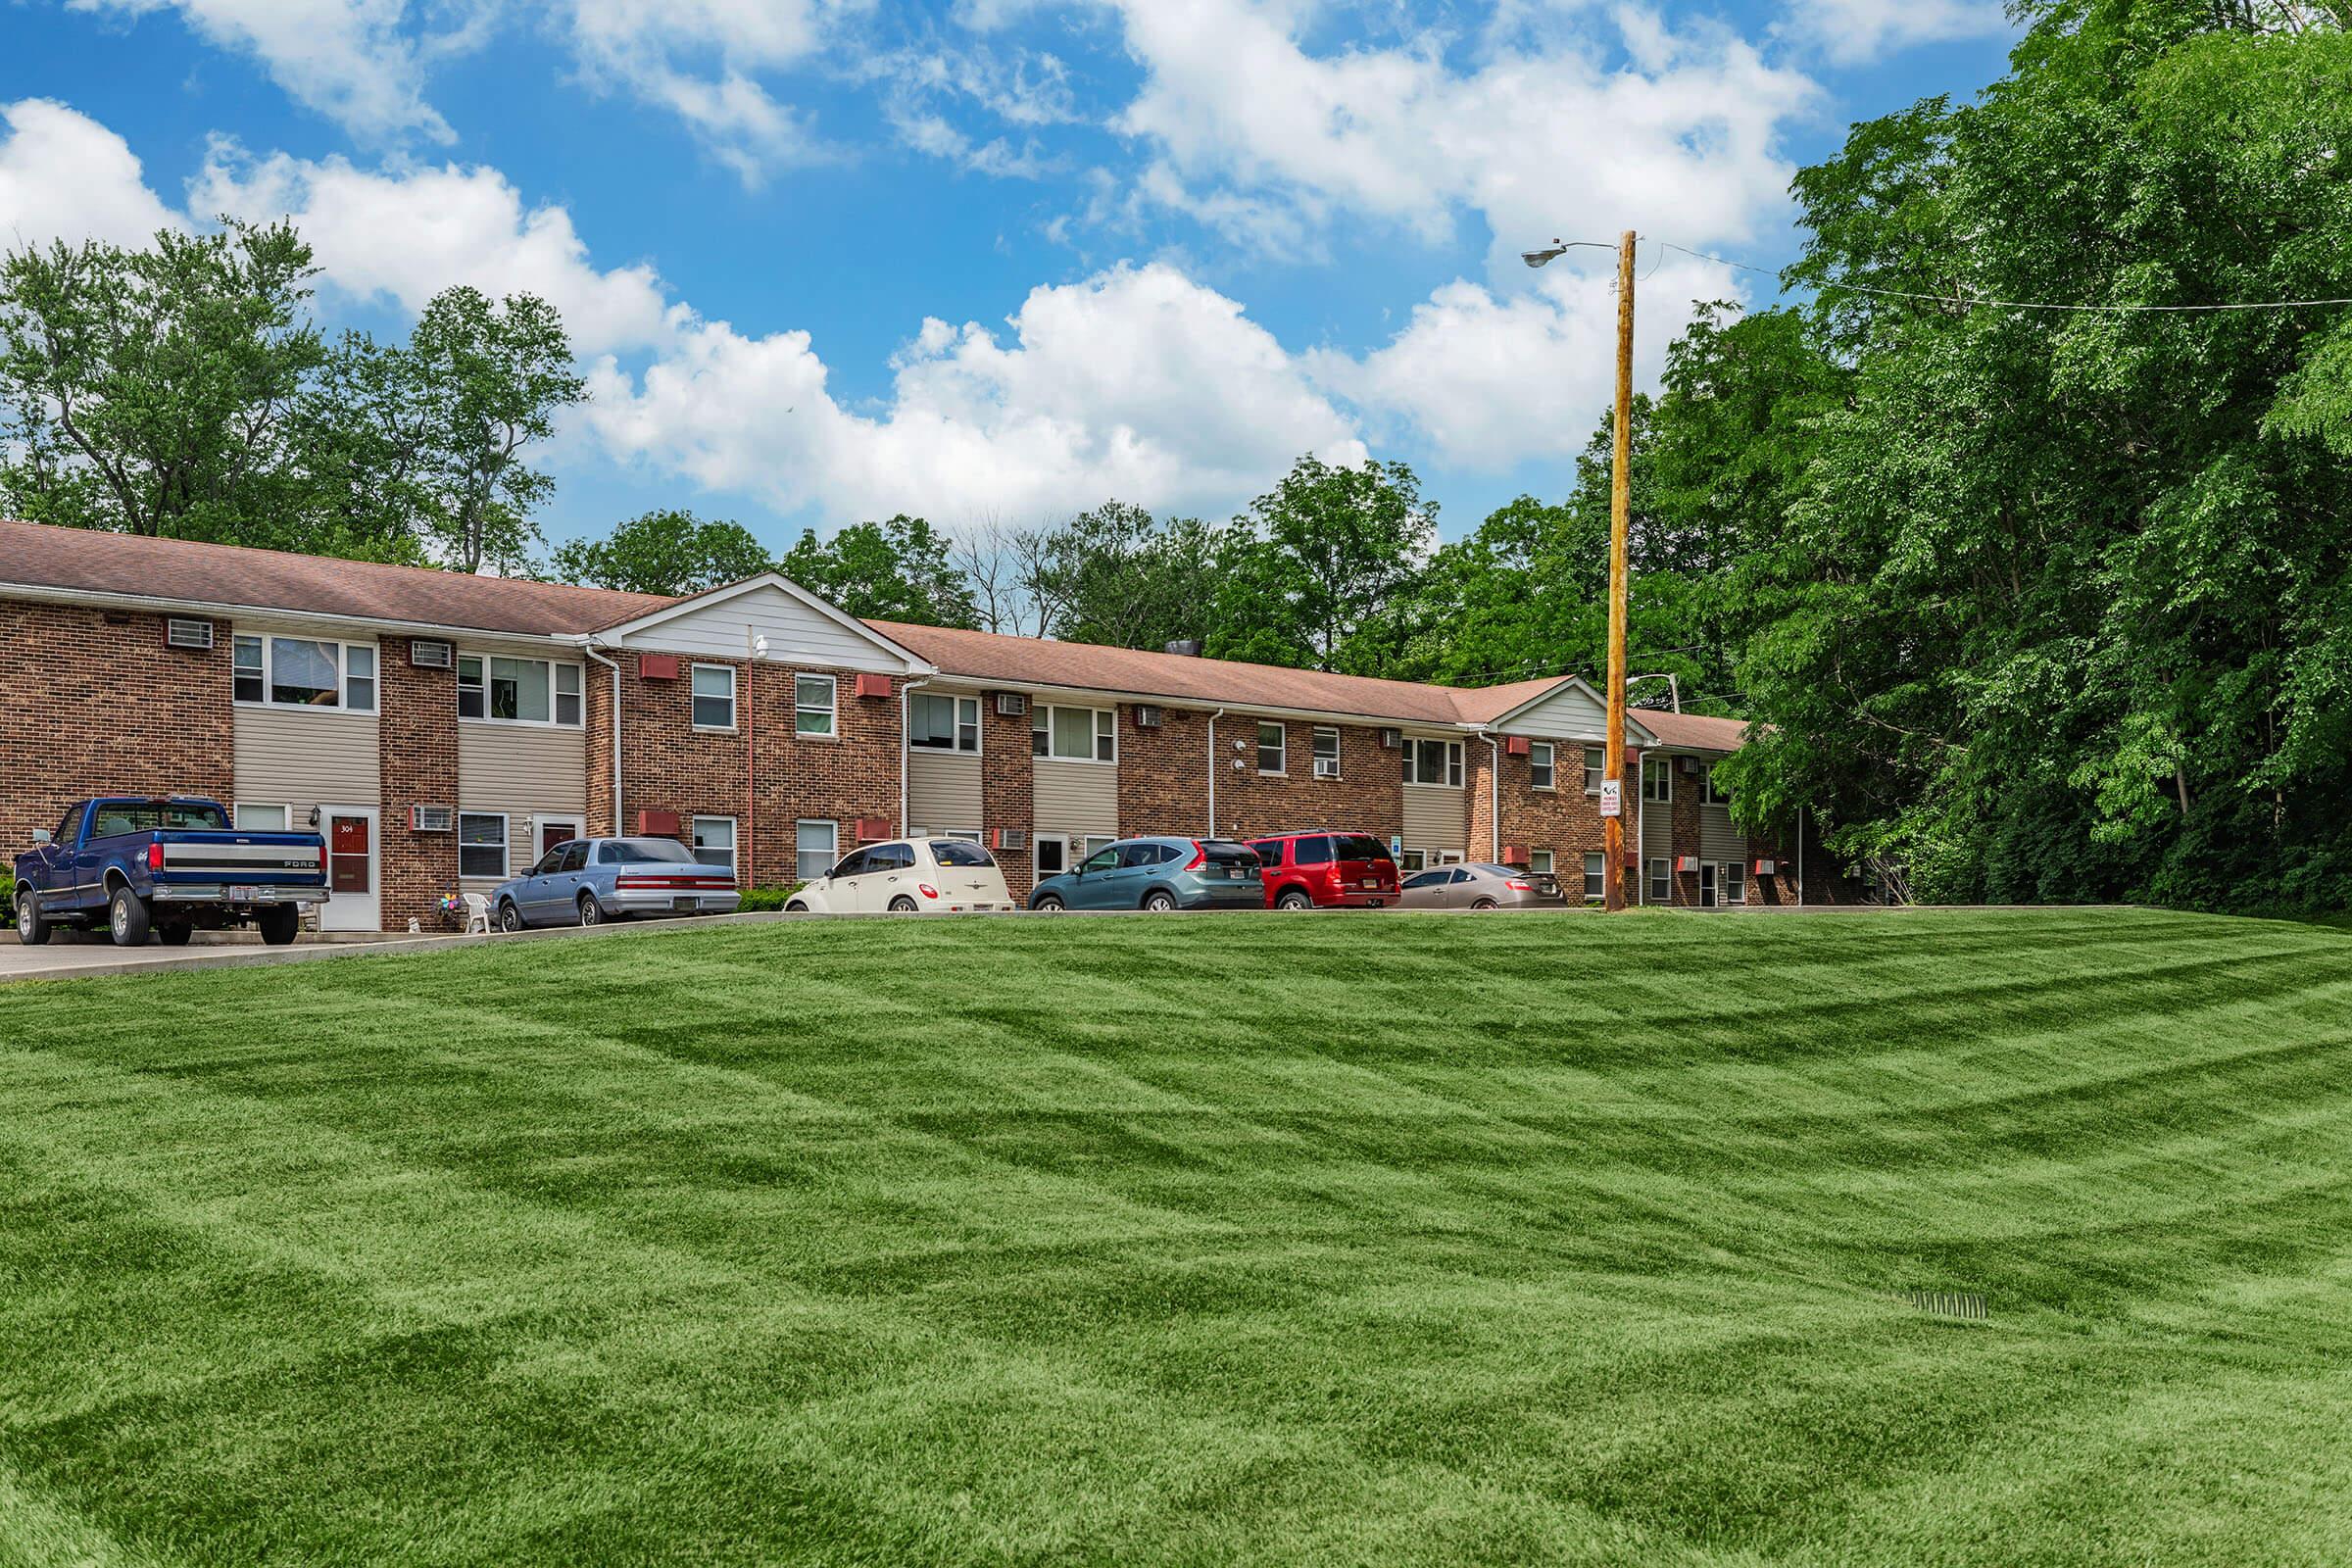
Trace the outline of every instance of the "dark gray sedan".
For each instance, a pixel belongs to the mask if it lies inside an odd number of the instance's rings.
[[[734,912],[741,900],[732,866],[702,863],[685,845],[666,838],[591,838],[566,841],[550,849],[536,866],[501,885],[490,897],[493,916],[501,929],[511,932],[532,925],[561,924],[598,925],[609,919],[636,916]]]
[[[1408,909],[1559,908],[1568,904],[1554,876],[1493,863],[1470,863],[1433,868],[1405,877],[1396,906]]]

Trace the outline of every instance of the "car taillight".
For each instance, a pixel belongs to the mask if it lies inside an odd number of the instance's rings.
[[[1505,887],[1512,891],[1523,892],[1534,891],[1534,887],[1530,882],[1519,880],[1508,880]]]
[[[1195,845],[1195,855],[1183,869],[1189,872],[1200,870],[1206,861],[1205,847],[1196,840]]]
[[[928,883],[918,883],[918,890],[925,898],[937,900],[940,896],[938,890]]]
[[[151,842],[146,849],[146,864],[151,871],[160,871],[165,866],[165,847],[159,842]]]

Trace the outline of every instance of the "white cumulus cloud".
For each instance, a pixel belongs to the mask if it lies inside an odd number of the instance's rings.
[[[0,108],[0,248],[93,239],[133,246],[149,240],[160,228],[181,226],[179,220],[146,186],[141,162],[118,133],[63,104],[43,99],[24,99]]]
[[[2003,7],[1998,0],[1792,0],[1781,29],[1782,35],[1813,48],[1838,66],[1868,64],[1906,47],[1927,43],[1994,35],[2008,26]]]

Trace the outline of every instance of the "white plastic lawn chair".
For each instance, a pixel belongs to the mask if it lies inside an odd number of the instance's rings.
[[[465,934],[472,934],[477,930],[484,934],[490,934],[493,929],[491,918],[491,906],[486,896],[477,893],[467,892],[463,895],[467,912]]]

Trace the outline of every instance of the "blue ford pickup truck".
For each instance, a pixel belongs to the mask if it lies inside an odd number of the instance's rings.
[[[237,831],[221,804],[202,798],[100,798],[72,806],[54,831],[36,829],[32,851],[15,858],[17,924],[21,941],[37,946],[56,928],[106,926],[118,946],[143,946],[152,930],[167,944],[185,945],[194,931],[252,923],[270,946],[292,943],[300,929],[302,907],[328,898],[323,842],[316,832]]]

